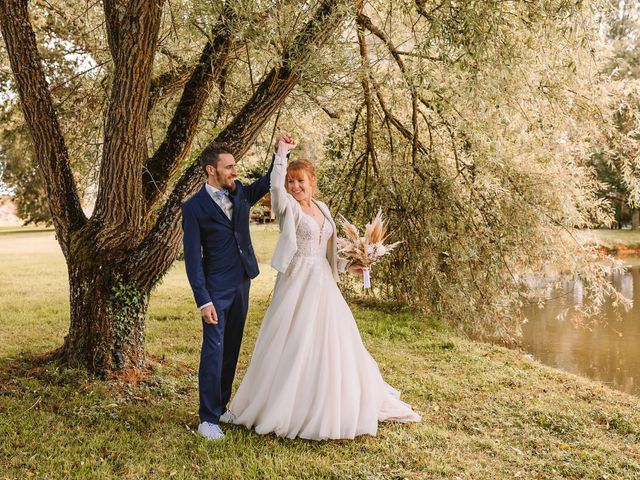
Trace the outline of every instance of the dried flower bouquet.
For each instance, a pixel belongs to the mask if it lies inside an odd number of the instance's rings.
[[[387,238],[387,224],[383,217],[380,209],[372,222],[366,224],[365,229],[364,236],[361,237],[358,229],[341,215],[340,218],[340,223],[347,237],[338,237],[338,254],[348,262],[349,266],[358,265],[363,267],[364,288],[370,288],[370,267],[376,263],[382,257],[388,254],[402,242],[400,241],[390,244],[384,243]]]

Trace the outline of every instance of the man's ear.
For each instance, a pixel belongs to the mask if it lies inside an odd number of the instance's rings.
[[[206,165],[205,168],[207,175],[216,176],[216,170],[214,166],[212,165]]]

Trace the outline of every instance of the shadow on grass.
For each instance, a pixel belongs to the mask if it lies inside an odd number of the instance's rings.
[[[19,379],[31,379],[46,384],[62,386],[77,386],[88,381],[98,380],[98,377],[90,375],[85,369],[74,369],[65,367],[59,360],[58,351],[54,351],[43,354],[26,353],[9,357],[0,358],[0,386],[4,386],[12,383]]]
[[[103,382],[114,385],[133,387],[143,384],[156,376],[157,370],[166,360],[147,354],[145,367],[139,368],[123,368],[108,374],[100,373],[93,373],[83,368],[76,368],[65,365],[60,359],[59,349],[42,354],[26,353],[8,357],[0,358],[0,388],[5,389],[7,385],[11,385],[25,381],[34,381],[44,386],[52,386],[69,388],[80,387],[92,383],[98,383]]]

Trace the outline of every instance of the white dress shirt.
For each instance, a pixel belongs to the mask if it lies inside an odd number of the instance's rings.
[[[227,194],[220,196],[215,194],[221,190],[215,187],[214,187],[207,183],[205,183],[205,187],[207,191],[216,204],[218,204],[230,221],[231,220],[233,208],[232,203]]]

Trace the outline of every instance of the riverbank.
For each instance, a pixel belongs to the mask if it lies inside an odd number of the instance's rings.
[[[579,241],[590,245],[594,245],[598,247],[604,252],[608,254],[619,255],[626,255],[631,254],[635,255],[640,254],[640,230],[621,230],[599,229],[583,230],[579,232]]]
[[[270,436],[260,436],[240,427],[226,427],[227,439],[212,446],[194,433],[197,423],[197,368],[201,331],[181,261],[177,263],[153,294],[147,328],[147,346],[153,365],[152,375],[135,385],[94,380],[79,370],[66,370],[38,362],[38,356],[60,345],[68,326],[68,292],[64,262],[51,232],[0,235],[0,478],[334,478],[553,479],[640,478],[640,399],[587,380],[548,368],[515,351],[463,339],[433,320],[390,304],[360,303],[353,308],[364,341],[388,382],[403,391],[403,397],[424,417],[420,425],[381,424],[377,437],[361,437],[353,441],[327,442],[293,441]],[[254,242],[263,272],[253,284],[251,307],[237,376],[242,379],[272,289],[274,274],[267,264],[277,233],[273,227],[254,228]]]

